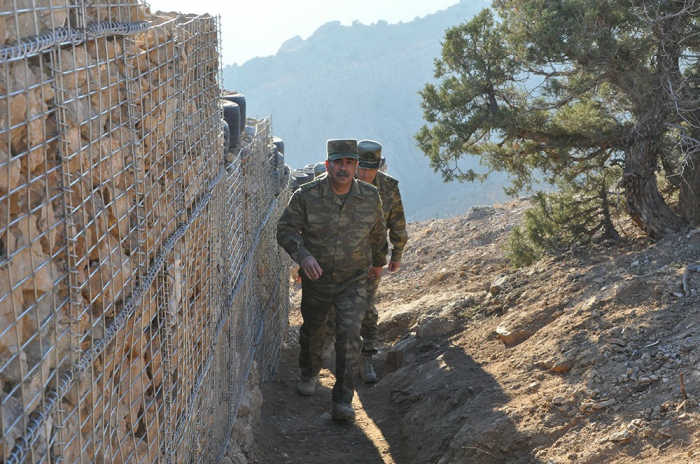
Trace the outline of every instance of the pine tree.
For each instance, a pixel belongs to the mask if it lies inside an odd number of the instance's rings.
[[[425,123],[416,136],[419,148],[429,157],[433,169],[442,173],[444,180],[472,181],[486,178],[490,172],[505,171],[512,176],[511,192],[534,187],[540,179],[563,188],[580,200],[608,193],[586,184],[585,179],[608,179],[621,167],[618,182],[624,192],[626,211],[634,222],[651,236],[662,236],[691,224],[700,226],[700,148],[700,0],[494,0],[492,8],[483,11],[473,19],[446,31],[441,57],[435,61],[435,84],[427,84],[421,92]],[[478,157],[486,172],[461,171],[460,159],[469,155]],[[599,201],[599,207],[608,208],[608,201]],[[601,218],[610,212],[601,210]]]

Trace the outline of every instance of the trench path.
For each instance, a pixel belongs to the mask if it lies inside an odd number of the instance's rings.
[[[389,401],[388,394],[381,383],[385,354],[390,347],[386,346],[372,359],[378,378],[377,384],[365,384],[357,377],[356,392],[353,403],[357,415],[355,423],[331,420],[331,390],[335,381],[334,372],[335,363],[333,358],[326,361],[320,375],[320,383],[313,395],[308,397],[298,395],[296,389],[299,373],[298,363],[299,349],[296,339],[301,318],[297,307],[292,305],[290,317],[289,343],[284,343],[281,349],[277,375],[275,379],[261,385],[264,400],[256,436],[260,463],[301,464],[344,464],[350,462],[369,464],[396,464],[381,424],[376,422],[372,417],[386,417],[385,410]]]

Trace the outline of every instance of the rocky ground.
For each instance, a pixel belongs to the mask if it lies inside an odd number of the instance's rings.
[[[293,290],[289,333],[282,352],[277,380],[261,385],[263,402],[254,437],[231,461],[266,463],[563,463],[700,462],[700,436],[698,398],[700,394],[700,271],[700,230],[691,230],[657,242],[630,234],[614,245],[580,247],[515,271],[504,258],[503,247],[511,227],[519,222],[528,202],[518,201],[503,206],[474,208],[463,216],[408,225],[410,238],[401,272],[383,276],[378,305],[383,349],[374,361],[380,382],[360,385],[354,402],[359,415],[355,425],[330,420],[330,390],[334,382],[332,364],[322,371],[322,385],[313,397],[299,397],[294,388],[298,377],[296,333],[300,324],[298,287]]]

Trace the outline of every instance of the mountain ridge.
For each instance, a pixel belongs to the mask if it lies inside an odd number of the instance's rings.
[[[325,159],[325,141],[330,138],[372,139],[381,142],[388,166],[388,173],[399,179],[408,221],[451,216],[464,213],[475,204],[492,204],[507,199],[502,189],[506,177],[498,175],[484,184],[445,184],[429,166],[428,160],[417,148],[413,137],[423,123],[419,92],[433,77],[434,59],[440,56],[445,30],[469,19],[481,9],[464,0],[450,8],[407,22],[392,24],[382,21],[367,25],[356,22],[347,27],[334,20],[321,26],[306,40],[294,36],[283,44],[275,56],[252,59],[242,65],[227,65],[223,71],[224,87],[246,94],[249,115],[272,115],[273,132],[285,141],[286,161],[293,169]],[[461,166],[478,170],[478,161],[471,159]]]

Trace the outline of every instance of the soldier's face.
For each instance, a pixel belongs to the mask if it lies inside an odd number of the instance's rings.
[[[378,169],[372,169],[358,168],[357,177],[359,179],[363,181],[368,183],[372,183],[374,180],[377,174]]]
[[[336,160],[326,161],[326,166],[331,182],[341,186],[346,186],[351,183],[357,171],[357,160],[350,158],[341,158]]]

